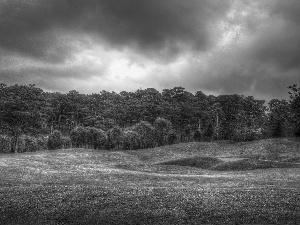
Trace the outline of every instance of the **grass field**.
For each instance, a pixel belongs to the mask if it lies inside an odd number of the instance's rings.
[[[283,138],[232,144],[225,142],[199,143],[184,143],[150,149],[131,151],[101,151],[82,149],[70,149],[18,154],[0,154],[0,224],[181,224],[300,224],[300,168],[296,166],[284,168],[274,168],[247,170],[214,170],[197,167],[194,159],[207,159],[216,158],[212,162],[228,161],[228,159],[267,157],[267,149],[271,147],[278,150],[283,161],[298,164],[300,153],[300,141],[290,138]],[[181,165],[167,162],[181,161],[194,162],[189,165]]]

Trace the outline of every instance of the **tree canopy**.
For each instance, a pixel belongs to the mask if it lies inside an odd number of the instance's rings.
[[[166,144],[175,139],[181,142],[192,141],[205,141],[226,139],[251,140],[258,132],[262,137],[285,136],[300,133],[300,89],[295,85],[289,86],[290,101],[274,99],[268,103],[268,108],[264,100],[258,100],[251,96],[229,95],[209,96],[200,91],[193,94],[187,91],[182,87],[176,87],[160,92],[153,88],[141,89],[134,92],[123,91],[119,93],[106,91],[90,94],[80,94],[77,90],[72,90],[65,94],[57,92],[49,93],[32,85],[10,85],[0,84],[0,132],[13,137],[15,144],[21,134],[27,134],[44,133],[49,134],[57,130],[61,132],[63,136],[69,136],[71,131],[77,127],[88,127],[95,146],[99,145],[103,132],[107,132],[109,140],[113,146],[120,146],[122,141],[134,140],[135,144],[126,143],[130,149],[139,146],[152,147],[152,138],[161,144]],[[120,139],[122,130],[127,129],[124,140]],[[16,143],[11,150],[16,151]]]

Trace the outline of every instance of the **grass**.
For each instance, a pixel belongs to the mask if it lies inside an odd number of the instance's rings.
[[[199,168],[204,169],[224,171],[243,170],[265,169],[272,168],[296,168],[300,167],[299,161],[299,157],[286,159],[282,161],[267,160],[263,160],[255,158],[241,159],[237,158],[233,158],[233,160],[227,161],[225,162],[218,158],[210,157],[193,157],[191,158],[187,158],[175,160],[167,161],[159,164],[162,165],[167,165],[186,166]]]
[[[220,142],[208,143],[185,143],[157,148],[133,151],[120,151],[114,152],[83,149],[71,149],[18,154],[13,155],[9,154],[0,155],[0,224],[300,224],[300,168],[277,168],[228,171],[208,170],[204,168],[164,164],[165,161],[186,162],[192,162],[197,159],[215,162],[214,158],[231,157],[238,157],[258,159],[258,155],[267,157],[267,152],[263,147],[271,144],[280,151],[280,157],[288,162],[298,162],[299,156],[299,143],[293,139],[273,139],[233,144]]]
[[[254,158],[255,159],[245,159],[237,161],[220,163],[209,168],[209,169],[214,170],[224,171],[243,170],[267,169],[272,168],[299,168],[300,164],[293,163],[289,162],[285,162],[266,160],[262,160]]]
[[[161,163],[159,164],[164,165],[169,165],[186,166],[195,167],[205,169],[209,169],[209,168],[217,165],[223,162],[223,161],[217,158],[209,157],[201,157],[197,156],[199,157],[186,158],[174,160],[169,161]]]

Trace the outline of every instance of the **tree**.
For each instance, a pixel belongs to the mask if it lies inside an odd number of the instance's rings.
[[[285,100],[272,99],[269,103],[269,107],[268,122],[270,134],[273,137],[282,137],[290,135],[292,132],[289,127],[292,127],[291,120],[291,111],[290,104]]]
[[[140,148],[141,137],[140,136],[138,133],[130,129],[125,129],[123,133],[123,143],[122,143],[124,151],[125,150],[134,150]]]
[[[77,126],[79,127],[75,127],[72,131],[71,129],[70,135],[71,141],[73,146],[78,148],[81,147],[86,147],[88,143],[87,140],[87,129],[81,126]]]
[[[92,127],[91,127],[84,128],[87,130],[86,135],[86,139],[88,146],[93,147],[95,149],[100,149],[104,148],[104,147],[106,143],[106,135],[104,131],[103,130]]]
[[[140,122],[134,126],[133,126],[132,130],[137,132],[140,135],[141,139],[141,148],[147,148],[154,147],[156,143],[155,141],[154,134],[154,127],[149,123],[145,121],[142,121]]]
[[[172,126],[171,122],[163,118],[159,117],[154,121],[155,135],[156,141],[159,146],[161,146],[167,144],[168,144],[169,137],[172,130]]]
[[[63,140],[62,133],[60,131],[54,130],[52,134],[49,135],[49,139],[48,140],[47,145],[50,150],[61,149],[63,146]]]
[[[45,118],[44,117],[43,109],[44,109],[46,104],[42,89],[37,88],[32,85],[27,86],[23,85],[19,85],[7,86],[4,84],[0,84],[0,122],[1,130],[11,136],[12,136],[12,143],[11,152],[18,152],[18,145],[17,145],[19,138],[22,134],[33,134],[38,132],[42,127]]]
[[[194,100],[194,95],[186,91],[184,87],[175,87],[171,89],[164,89],[162,95],[164,102],[164,110],[163,117],[169,119],[173,125],[175,129],[180,135],[180,141],[190,141],[191,137],[191,124],[197,122],[194,121],[195,115],[195,111],[193,106]]]
[[[300,136],[300,87],[296,87],[298,86],[295,84],[294,85],[287,87],[292,91],[287,93],[291,94],[290,95],[290,103],[293,115],[293,119],[295,130],[295,132],[294,130],[296,136]]]
[[[109,149],[113,149],[115,148],[120,149],[120,147],[123,141],[123,133],[120,127],[118,126],[114,126],[113,128],[107,131],[107,137],[108,147]]]

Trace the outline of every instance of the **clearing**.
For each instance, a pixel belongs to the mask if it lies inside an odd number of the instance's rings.
[[[179,144],[149,149],[130,151],[99,151],[87,149],[70,149],[17,154],[0,154],[0,224],[186,224],[300,224],[300,150],[300,142],[292,138],[281,138],[231,144],[227,142],[200,143],[196,142]],[[270,161],[267,153],[270,148],[280,151],[276,158]]]

